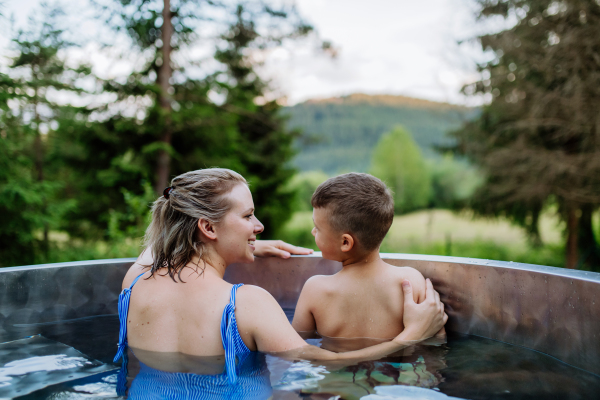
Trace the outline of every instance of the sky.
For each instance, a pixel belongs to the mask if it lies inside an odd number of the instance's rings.
[[[331,97],[356,93],[403,95],[437,101],[471,105],[480,104],[482,99],[466,98],[459,93],[462,86],[477,79],[475,64],[487,57],[471,39],[483,28],[475,22],[474,0],[296,0],[298,10],[315,28],[320,39],[330,41],[337,50],[337,57],[331,58],[316,49],[315,41],[302,41],[272,50],[265,54],[261,74],[270,79],[275,94],[285,98],[290,105],[310,99]],[[96,74],[106,77],[128,72],[127,62],[99,54],[98,46],[92,44],[86,47],[87,57],[91,58]],[[25,25],[28,15],[40,5],[41,0],[3,0],[3,15],[13,16],[17,27]],[[76,15],[93,16],[93,9],[87,5],[87,0],[62,0],[63,4]],[[0,58],[8,55],[8,29],[0,26]],[[83,30],[90,33],[90,23],[86,22]]]

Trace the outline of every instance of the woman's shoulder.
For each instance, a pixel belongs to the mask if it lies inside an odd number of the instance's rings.
[[[258,286],[245,284],[238,288],[237,293],[237,301],[252,302],[250,303],[260,302],[258,303],[275,301],[274,297],[266,290]]]
[[[251,285],[243,285],[238,290],[236,297],[236,309],[246,316],[252,318],[258,318],[267,314],[281,310],[281,308],[273,296],[266,290],[257,286]]]
[[[141,265],[136,262],[130,267],[125,276],[123,280],[122,287],[122,289],[129,288],[135,279],[137,277],[141,274],[149,271],[150,269],[149,267],[145,267]]]
[[[145,272],[149,271],[153,261],[152,257],[151,248],[147,247],[140,255],[137,259],[134,264],[131,265],[124,278],[122,284],[122,289],[130,287],[136,277]]]

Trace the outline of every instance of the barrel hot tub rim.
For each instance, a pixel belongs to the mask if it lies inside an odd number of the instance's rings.
[[[591,271],[579,270],[509,261],[503,261],[463,257],[401,253],[380,253],[381,259],[433,262],[440,262],[452,264],[463,264],[478,265],[490,267],[528,271],[551,275],[566,277],[600,283],[600,273]],[[93,266],[107,264],[127,263],[129,262],[133,264],[137,258],[126,258],[104,259],[41,264],[7,267],[0,268],[0,273],[4,272],[21,271],[36,269]],[[321,252],[314,252],[313,254],[305,255],[292,255],[291,258],[322,258]]]
[[[449,317],[447,330],[498,341],[542,353],[600,377],[600,273],[513,262],[445,256],[393,253],[381,253],[382,259],[393,265],[414,267],[431,279],[445,304]],[[41,322],[115,313],[123,278],[136,258],[119,258],[0,268],[0,337],[1,341],[22,337],[18,326]],[[259,258],[253,264],[234,264],[227,268],[224,278],[231,283],[245,283],[263,287],[285,308],[295,307],[304,282],[314,275],[332,274],[341,270],[341,263],[324,259],[318,251],[311,255],[300,255],[287,259],[271,257]]]

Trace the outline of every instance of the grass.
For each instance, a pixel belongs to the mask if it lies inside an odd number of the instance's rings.
[[[445,210],[428,210],[395,217],[393,224],[381,247],[381,252],[406,253],[436,255],[446,255],[528,263],[564,267],[564,247],[558,218],[551,215],[544,215],[540,222],[540,229],[544,246],[537,248],[530,246],[522,229],[503,219],[474,219],[470,214],[458,214]],[[279,238],[294,244],[319,250],[315,247],[314,239],[310,233],[312,226],[312,212],[296,212],[292,218],[279,232]]]
[[[564,247],[562,240],[561,227],[557,218],[549,214],[543,216],[540,222],[540,229],[544,245],[539,248],[534,248],[529,245],[523,230],[502,219],[474,219],[468,214],[458,214],[445,210],[428,210],[395,217],[393,224],[381,247],[381,252],[442,255],[511,261],[560,267],[564,266]],[[51,246],[48,256],[37,262],[44,263],[129,257],[137,257],[141,250],[141,239],[125,238],[109,242],[99,241],[91,243],[78,240],[69,240],[68,235],[51,231]],[[317,250],[311,231],[313,227],[312,212],[295,212],[291,219],[279,230],[277,237],[290,243]]]

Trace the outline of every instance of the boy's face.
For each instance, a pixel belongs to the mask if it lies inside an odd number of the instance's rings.
[[[343,239],[343,235],[332,228],[329,222],[329,216],[326,208],[313,208],[313,217],[314,227],[312,231],[317,246],[322,253],[323,258],[337,261],[341,261],[343,254],[341,247]]]

